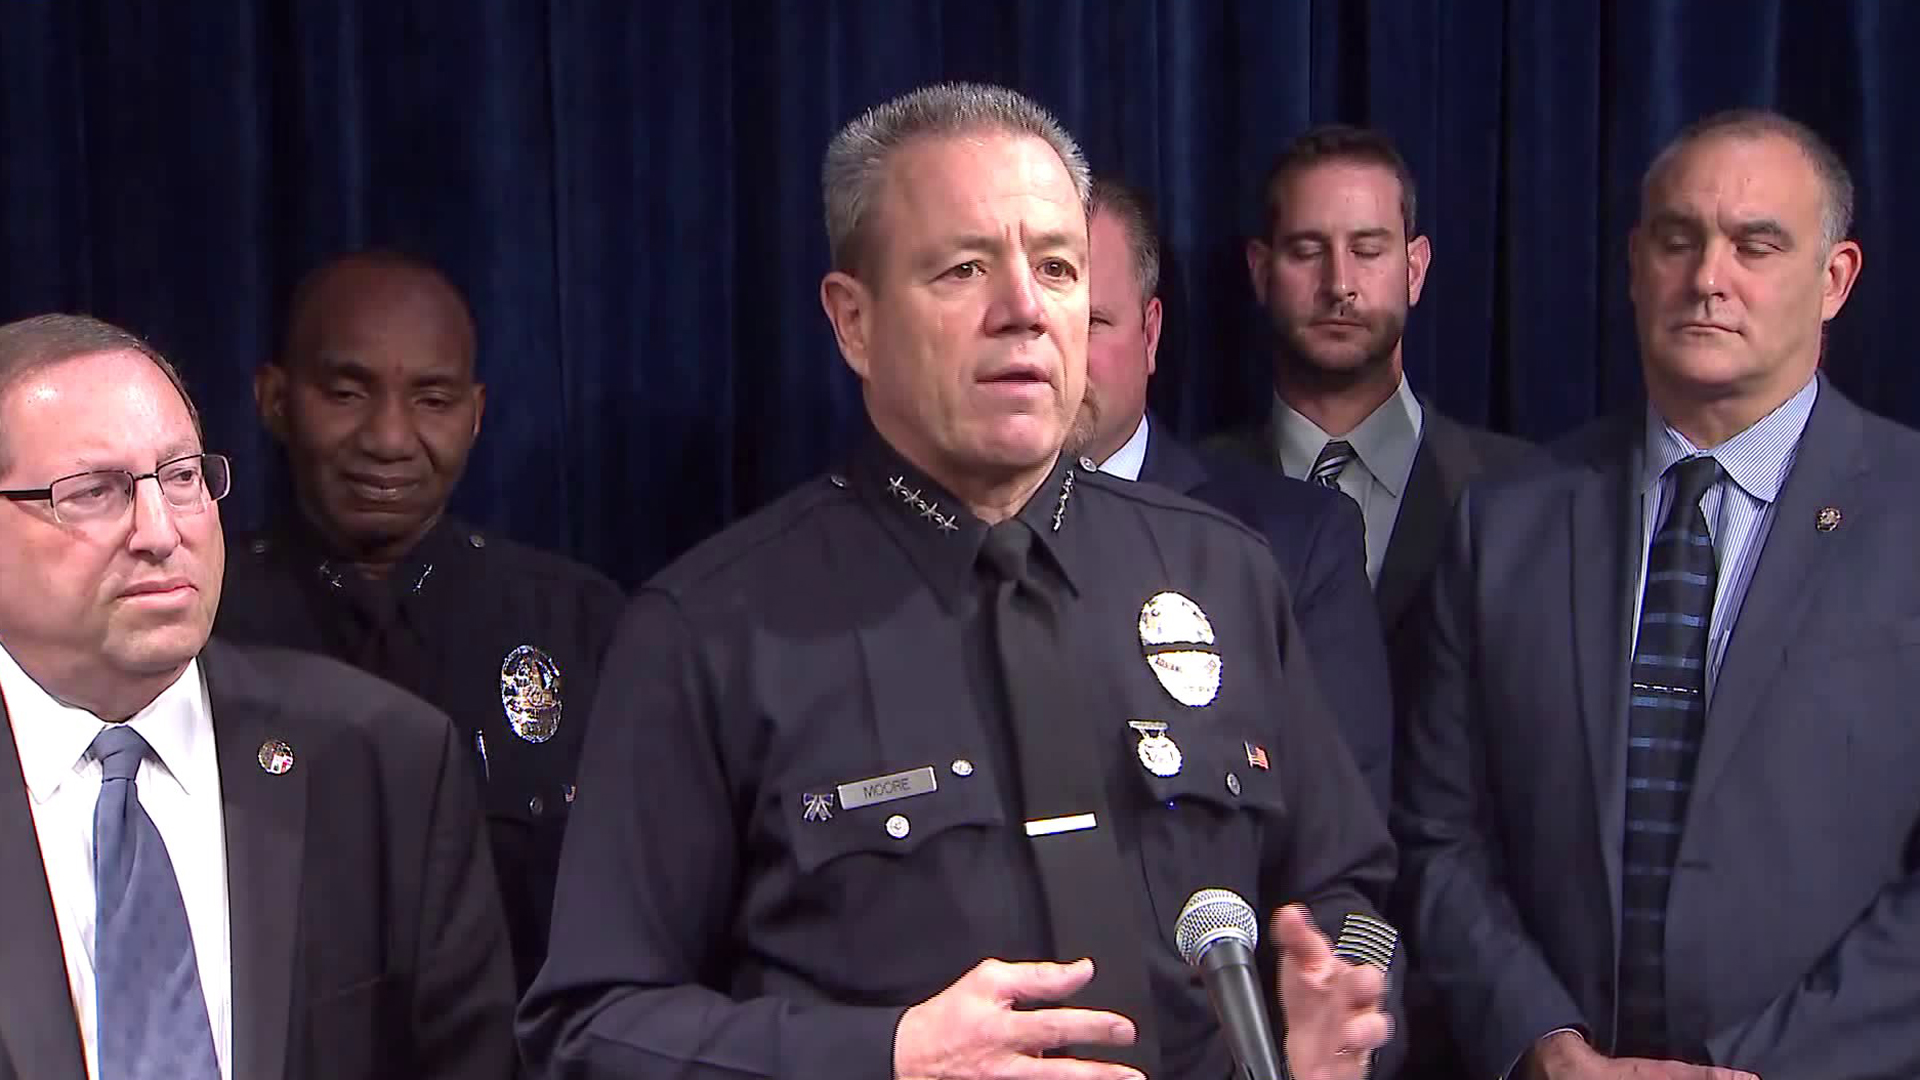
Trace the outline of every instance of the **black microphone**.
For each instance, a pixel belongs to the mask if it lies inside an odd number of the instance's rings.
[[[1285,1075],[1280,1064],[1260,982],[1255,973],[1254,949],[1258,939],[1258,924],[1251,906],[1235,892],[1223,889],[1204,889],[1193,893],[1179,914],[1175,930],[1177,947],[1184,960],[1201,971],[1209,996],[1236,1063],[1235,1080],[1284,1080]]]

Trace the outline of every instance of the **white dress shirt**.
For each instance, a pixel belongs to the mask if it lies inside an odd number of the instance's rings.
[[[221,1077],[231,1080],[231,998],[228,894],[220,779],[208,699],[196,661],[157,698],[128,721],[153,750],[135,776],[139,801],[162,837],[182,892]],[[86,752],[105,723],[91,713],[56,700],[23,671],[4,647],[0,647],[0,684],[30,800],[31,811],[51,896],[89,1077],[98,1077],[94,948],[96,908],[93,866],[94,810],[102,785],[102,766]]]
[[[1423,432],[1424,417],[1422,406],[1402,375],[1397,391],[1342,438],[1353,448],[1356,457],[1345,466],[1337,480],[1338,488],[1360,505],[1365,529],[1366,565],[1369,580],[1377,585],[1398,513]],[[1275,394],[1273,435],[1283,474],[1298,479],[1307,480],[1321,451],[1333,438]]]
[[[1144,413],[1130,439],[1098,466],[1098,471],[1131,481],[1137,481],[1144,462],[1148,438],[1148,420]]]

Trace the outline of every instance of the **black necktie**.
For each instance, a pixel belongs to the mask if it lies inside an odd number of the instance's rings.
[[[1068,659],[1052,597],[1030,559],[1036,536],[1024,522],[1012,518],[990,528],[980,558],[996,582],[992,624],[1004,680],[1009,722],[1020,781],[1021,806],[1047,904],[1055,958],[1067,963],[1084,956],[1095,961],[1095,979],[1071,1001],[1075,1007],[1115,1011],[1134,1021],[1139,1037],[1133,1047],[1068,1047],[1061,1055],[1127,1063],[1152,1076],[1161,1064],[1144,954],[1152,938],[1140,910],[1142,881],[1137,870],[1129,874],[1118,850],[1101,767],[1107,756],[1072,695],[1073,673],[1062,668]]]
[[[1670,1057],[1665,995],[1665,920],[1669,886],[1679,846],[1705,715],[1710,622],[1717,582],[1715,555],[1700,500],[1723,474],[1716,460],[1702,455],[1674,465],[1674,495],[1665,519],[1650,544],[1637,640],[1632,663],[1623,872],[1618,1056]]]

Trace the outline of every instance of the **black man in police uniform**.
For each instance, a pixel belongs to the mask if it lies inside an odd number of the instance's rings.
[[[524,990],[544,957],[560,843],[575,793],[575,773],[599,664],[623,599],[616,585],[594,570],[462,523],[447,514],[446,506],[479,431],[486,392],[476,378],[476,334],[465,300],[440,271],[406,255],[365,251],[333,260],[311,272],[296,290],[281,355],[256,373],[255,398],[264,424],[286,450],[295,505],[234,546],[216,635],[297,648],[342,658],[416,694],[452,717],[482,788],[519,985]]]

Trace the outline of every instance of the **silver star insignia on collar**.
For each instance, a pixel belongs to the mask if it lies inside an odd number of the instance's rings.
[[[1062,525],[1063,517],[1072,493],[1075,474],[1071,467],[1065,474],[1057,505],[1052,517],[1051,526],[1052,531],[1058,532]]]
[[[890,494],[901,495],[905,494],[906,489],[903,476],[895,476],[889,479],[888,486],[888,490]]]

